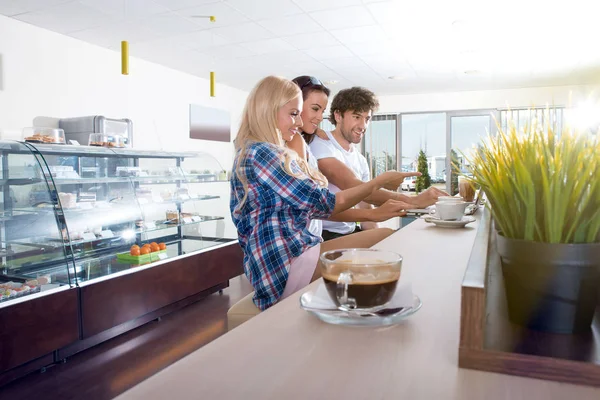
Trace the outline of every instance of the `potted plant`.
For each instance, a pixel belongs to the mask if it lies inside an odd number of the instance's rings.
[[[567,128],[558,136],[555,126],[548,124],[542,125],[534,121],[519,133],[511,121],[505,132],[498,125],[498,135],[491,137],[476,151],[468,156],[472,181],[482,189],[487,197],[497,234],[497,249],[501,259],[509,316],[512,322],[534,329],[557,333],[573,333],[589,330],[598,302],[600,282],[600,150],[600,142],[597,136]]]

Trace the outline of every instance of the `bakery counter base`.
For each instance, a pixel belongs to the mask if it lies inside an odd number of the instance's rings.
[[[243,254],[236,240],[224,246],[172,260],[150,268],[96,282],[92,281],[81,287],[68,289],[7,307],[0,308],[0,387],[18,378],[61,361],[68,357],[184,307],[229,286],[229,280],[243,273]]]
[[[43,371],[48,367],[55,363],[54,352],[31,361],[4,372],[0,373],[0,390],[5,385],[11,382],[27,375],[34,372],[39,372]]]
[[[578,334],[555,334],[530,330],[512,324],[508,318],[503,278],[500,259],[495,249],[495,238],[487,222],[487,232],[479,231],[462,285],[461,324],[461,331],[459,353],[459,367],[534,378],[600,387],[600,307],[596,309],[596,314],[589,332]]]
[[[134,320],[210,288],[226,282],[230,279],[243,273],[243,254],[236,240],[227,245],[173,260],[156,266],[113,278],[80,286],[81,318],[81,338],[86,339],[130,321]]]
[[[78,353],[139,327],[147,323],[157,320],[166,315],[177,311],[210,295],[226,288],[230,285],[228,281],[212,287],[194,295],[164,307],[128,322],[122,324],[85,339],[76,342],[69,346],[59,349],[56,353],[56,362],[61,361]]]
[[[52,363],[54,350],[75,343],[79,338],[78,301],[78,293],[76,288],[67,288],[56,292],[12,305],[0,309],[0,386],[23,375]]]

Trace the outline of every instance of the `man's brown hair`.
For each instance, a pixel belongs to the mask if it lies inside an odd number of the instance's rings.
[[[374,114],[379,107],[379,102],[375,93],[363,87],[353,87],[351,88],[342,90],[336,94],[331,104],[329,119],[334,126],[337,124],[335,118],[335,112],[337,111],[342,115],[347,111],[365,112],[370,111]]]

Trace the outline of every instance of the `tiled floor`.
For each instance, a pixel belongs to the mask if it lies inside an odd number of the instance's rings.
[[[124,391],[213,340],[226,332],[226,313],[230,306],[253,290],[244,275],[230,280],[230,285],[221,295],[217,293],[162,318],[161,322],[152,322],[69,358],[67,363],[51,367],[44,373],[35,372],[0,389],[0,399],[25,399],[62,400],[79,399],[92,400],[111,399]]]

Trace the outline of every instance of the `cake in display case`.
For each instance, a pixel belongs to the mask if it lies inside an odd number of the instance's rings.
[[[205,153],[179,153],[156,151],[142,151],[126,148],[0,141],[0,169],[2,189],[0,200],[0,254],[2,261],[0,272],[0,322],[24,313],[18,307],[30,307],[45,315],[40,320],[56,325],[49,315],[59,307],[50,304],[53,293],[74,296],[72,317],[76,340],[98,342],[98,334],[106,341],[108,331],[115,328],[122,334],[124,324],[140,324],[178,303],[225,288],[229,279],[242,273],[242,260],[235,229],[230,218],[228,205],[229,185],[223,180],[222,167],[213,156]],[[72,346],[65,354],[69,355],[90,346],[57,341],[47,345],[54,357],[65,357],[60,350]],[[0,364],[0,373],[24,361],[20,359]],[[7,334],[17,349],[21,340],[0,328],[0,338]],[[29,299],[39,301],[27,305]]]

